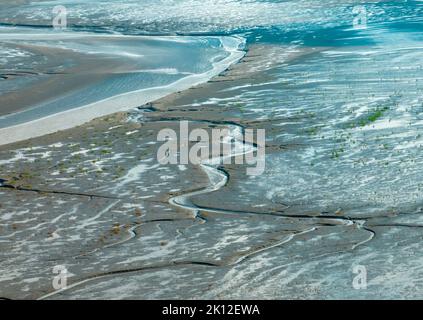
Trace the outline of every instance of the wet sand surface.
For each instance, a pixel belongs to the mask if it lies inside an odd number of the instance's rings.
[[[197,84],[205,82],[221,72],[244,55],[242,39],[234,37],[194,37],[160,36],[156,37],[67,32],[17,27],[0,27],[0,48],[5,54],[0,59],[0,144],[8,144],[72,128],[102,116],[122,111],[127,111],[175,92],[187,89]]]
[[[266,129],[266,157],[288,155],[306,149],[309,139],[299,136],[294,140],[286,139],[281,133],[297,132],[302,121],[308,122],[310,113],[260,118],[235,104],[220,105],[217,101],[235,96],[243,87],[275,81],[272,71],[282,61],[289,65],[309,58],[329,48],[306,49],[290,51],[283,47],[253,47],[241,62],[207,83],[170,96],[127,113],[120,113],[98,119],[77,128],[23,142],[0,147],[0,258],[0,297],[14,299],[152,299],[198,298],[215,299],[305,298],[312,299],[350,298],[359,299],[386,298],[417,298],[422,296],[420,258],[416,254],[421,248],[422,227],[419,206],[410,207],[409,211],[382,210],[374,211],[354,207],[341,209],[335,198],[325,211],[312,203],[295,204],[288,198],[280,200],[264,196],[259,189],[255,193],[250,190],[264,177],[246,177],[246,165],[220,165],[205,171],[203,166],[187,165],[160,165],[156,158],[158,148],[157,133],[163,128],[179,129],[179,120],[189,120],[191,129],[198,128],[255,128]],[[62,264],[72,273],[66,290],[56,291],[52,288],[53,267]],[[369,284],[366,290],[353,289],[353,267],[358,264],[365,264],[369,271]],[[274,54],[275,58],[268,66],[269,56]],[[229,82],[233,90],[227,91]]]
[[[127,61],[120,61],[112,57],[101,57],[84,54],[64,49],[25,44],[9,44],[9,48],[21,50],[30,53],[33,57],[33,67],[29,70],[16,67],[12,70],[0,67],[0,77],[9,82],[15,80],[22,80],[22,78],[27,81],[26,86],[20,86],[2,94],[0,100],[1,105],[0,112],[1,116],[25,110],[44,101],[53,100],[71,93],[90,84],[95,84],[116,73],[130,70],[133,66]],[[107,64],[107,68],[103,67]]]

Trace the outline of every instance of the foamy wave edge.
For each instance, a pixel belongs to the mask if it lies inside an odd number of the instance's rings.
[[[230,55],[220,61],[212,63],[212,69],[200,74],[189,75],[170,84],[163,86],[146,88],[114,96],[82,106],[19,124],[0,129],[0,145],[5,145],[38,137],[72,128],[86,123],[97,118],[118,112],[128,111],[176,92],[185,90],[205,82],[227,70],[231,65],[238,62],[245,54],[244,48],[245,44],[245,39],[240,37],[230,36],[224,36],[220,37],[214,37],[219,39],[223,47]]]

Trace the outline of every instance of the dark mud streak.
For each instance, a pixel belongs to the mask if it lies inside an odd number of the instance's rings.
[[[374,237],[377,235],[376,231],[372,229],[367,226],[364,226],[363,224],[362,229],[367,231],[373,234],[373,238]]]
[[[384,224],[372,224],[369,226],[374,227],[398,227],[415,228],[423,228],[423,225],[417,225],[401,223],[395,224],[397,223],[388,223]]]
[[[5,79],[7,79],[10,77],[28,76],[41,75],[59,75],[69,74],[65,72],[53,72],[55,71],[47,72],[43,72],[27,71],[21,70],[23,71],[7,72],[1,73],[0,76],[1,77]]]
[[[223,80],[223,79],[221,80],[211,80],[207,82],[210,83],[215,83],[226,82],[230,82],[236,80],[234,79],[227,79]],[[243,79],[246,80],[249,78],[239,78],[241,81]],[[236,79],[237,81],[238,79],[238,78]]]
[[[88,256],[96,252],[129,242],[129,241],[134,239],[138,237],[137,229],[141,227],[151,223],[166,222],[192,221],[194,220],[190,218],[173,219],[171,218],[162,218],[160,219],[153,219],[144,221],[134,222],[130,224],[130,228],[126,230],[129,235],[126,239],[112,243],[102,245],[91,250],[79,254],[75,256],[71,256],[65,257],[72,259],[83,259]],[[58,260],[60,259],[55,259]]]
[[[42,300],[51,296],[59,294],[68,290],[74,288],[87,282],[106,277],[115,275],[119,275],[147,271],[153,271],[162,269],[166,269],[174,267],[183,266],[190,266],[190,265],[210,267],[218,267],[219,265],[207,262],[199,261],[175,261],[169,263],[150,266],[141,267],[129,269],[124,269],[112,271],[108,271],[101,273],[99,273],[78,281],[71,284],[66,288],[46,294],[38,298],[37,300]]]
[[[113,196],[100,195],[85,193],[66,191],[52,190],[48,190],[33,188],[28,188],[10,185],[3,182],[6,180],[0,179],[0,188],[4,188],[17,191],[28,192],[33,192],[43,194],[55,194],[73,196],[85,197],[89,197],[91,199],[97,198],[106,199],[118,200],[121,198]]]
[[[199,266],[215,268],[236,266],[249,258],[264,251],[269,248],[273,248],[291,241],[296,235],[316,230],[318,228],[313,228],[312,230],[306,231],[297,231],[292,233],[291,239],[278,241],[271,241],[266,245],[261,245],[254,248],[243,254],[235,254],[224,261],[220,263],[205,261],[196,261],[198,260],[188,261],[184,260],[180,261],[173,261],[166,263],[149,266],[140,267],[116,270],[108,271],[92,275],[70,284],[68,287],[61,290],[51,292],[40,297],[36,300],[41,300],[56,295],[92,281],[106,277],[147,271],[154,271],[163,269],[167,269],[175,267],[194,266]],[[280,232],[287,231],[285,230],[280,230]]]

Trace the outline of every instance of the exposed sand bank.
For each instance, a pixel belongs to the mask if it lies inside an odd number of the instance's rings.
[[[244,55],[244,51],[236,47],[226,46],[226,41],[222,39],[222,44],[229,54],[226,58],[214,63],[211,69],[203,73],[188,75],[168,85],[142,89],[109,97],[89,104],[32,120],[0,129],[0,144],[8,144],[71,128],[85,123],[96,118],[117,112],[129,110],[168,95],[174,92],[186,90],[191,87],[207,81],[228,68],[231,64],[235,63]],[[3,115],[26,109],[40,101],[56,99],[88,84],[94,84],[113,74],[131,70],[131,64],[126,60],[113,59],[109,57],[84,55],[59,49],[26,45],[25,49],[50,57],[49,65],[42,67],[47,70],[64,62],[68,64],[70,59],[72,65],[59,74],[50,76],[45,79],[41,78],[26,88],[24,92],[13,92],[5,94],[1,97],[1,104],[7,106],[2,110]],[[240,40],[237,45],[242,45]],[[42,70],[37,74],[43,74]]]

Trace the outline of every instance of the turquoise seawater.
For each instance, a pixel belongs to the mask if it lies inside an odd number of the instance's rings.
[[[1,6],[0,23],[7,25],[11,24],[49,27],[52,21],[52,8],[57,5],[62,5],[66,8],[68,24],[75,30],[85,30],[97,32],[114,32],[126,34],[198,34],[228,35],[239,34],[247,37],[250,42],[287,43],[298,41],[305,45],[333,45],[364,44],[373,43],[378,40],[370,36],[358,36],[360,32],[352,28],[355,18],[365,11],[368,27],[389,33],[404,32],[421,32],[423,9],[422,1],[414,0],[399,0],[395,1],[377,0],[368,1],[350,0],[328,0],[323,2],[315,0],[283,0],[275,1],[253,0],[207,0],[203,1],[187,0],[151,0],[141,1],[131,0],[127,1],[109,0],[83,1],[70,0],[66,1],[32,1],[28,4],[16,6],[9,4]]]

